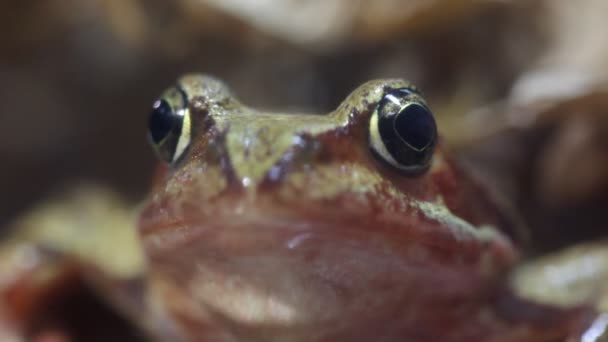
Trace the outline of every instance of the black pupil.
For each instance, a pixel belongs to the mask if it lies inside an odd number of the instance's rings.
[[[172,110],[168,103],[164,100],[159,100],[154,106],[149,118],[149,128],[150,132],[153,142],[157,144],[167,137],[171,130],[174,124],[174,115]]]
[[[419,94],[409,89],[396,89],[388,91],[378,106],[377,129],[385,148],[401,170],[414,174],[424,171],[428,166],[432,158],[433,152],[437,137],[435,120],[432,114],[421,99]]]
[[[399,137],[416,150],[423,150],[433,143],[436,129],[434,120],[431,113],[423,106],[416,104],[410,104],[401,111],[396,117],[394,123],[394,127]]]

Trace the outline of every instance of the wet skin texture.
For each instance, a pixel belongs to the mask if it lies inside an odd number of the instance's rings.
[[[141,212],[138,227],[148,264],[147,279],[148,289],[147,302],[158,320],[157,333],[168,339],[206,341],[522,341],[556,341],[579,335],[590,317],[577,310],[560,311],[519,300],[500,284],[517,257],[512,242],[517,241],[516,229],[490,196],[448,158],[439,141],[428,166],[414,173],[401,171],[370,148],[374,136],[370,129],[374,113],[385,93],[411,86],[401,80],[374,80],[359,87],[333,112],[322,116],[258,112],[241,104],[220,81],[203,75],[186,75],[162,96],[187,120],[178,129],[171,144],[156,149],[169,164],[160,167],[152,192]]]

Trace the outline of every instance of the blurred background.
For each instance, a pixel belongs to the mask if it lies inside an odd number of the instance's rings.
[[[603,0],[536,0],[532,1],[496,0],[337,0],[333,1],[313,0],[48,0],[44,1],[5,1],[0,4],[0,158],[2,167],[0,207],[0,227],[50,193],[84,182],[104,183],[133,201],[144,197],[156,160],[146,141],[147,115],[155,98],[183,72],[206,72],[225,80],[245,103],[254,107],[326,113],[334,108],[351,90],[368,79],[383,77],[403,77],[419,85],[437,116],[444,141],[456,155],[511,204],[533,230],[532,237],[542,251],[604,234],[604,213],[608,203],[608,103],[606,92],[608,67],[607,2]]]

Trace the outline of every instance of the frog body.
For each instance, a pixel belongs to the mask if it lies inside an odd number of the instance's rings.
[[[130,245],[142,258],[128,278],[136,279],[142,290],[138,302],[143,329],[160,339],[190,341],[429,341],[441,340],[550,341],[579,337],[594,316],[587,308],[560,309],[534,304],[517,297],[502,283],[518,257],[514,245],[519,239],[517,225],[479,184],[444,154],[430,109],[416,88],[402,80],[375,80],[358,87],[335,111],[325,115],[267,113],[243,106],[222,82],[203,74],[184,75],[156,101],[150,120],[150,141],[164,163],[136,221],[137,239]],[[101,269],[102,279],[127,279],[110,268]],[[124,291],[120,286],[102,286],[106,293]],[[85,255],[82,263],[96,263]],[[69,248],[58,249],[70,255]]]

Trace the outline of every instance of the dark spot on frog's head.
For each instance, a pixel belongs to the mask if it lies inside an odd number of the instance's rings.
[[[209,158],[216,161],[223,173],[229,188],[240,188],[241,184],[238,180],[236,172],[233,166],[228,152],[226,146],[226,138],[227,130],[223,131],[220,131],[213,127],[211,137],[208,143],[207,150],[208,159]],[[213,158],[208,157],[213,154]]]
[[[319,153],[322,149],[322,145],[320,141],[306,132],[295,136],[293,144],[273,166],[268,171],[265,177],[261,183],[261,186],[266,187],[280,184],[280,183],[288,173],[297,168],[312,164],[317,160]]]

